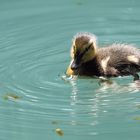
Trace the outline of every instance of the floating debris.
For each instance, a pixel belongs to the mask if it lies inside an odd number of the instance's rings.
[[[136,117],[136,118],[133,119],[136,120],[140,121],[140,117]]]
[[[84,1],[82,0],[77,0],[76,3],[78,5],[83,5],[84,3]]]
[[[51,123],[55,125],[59,123],[58,121],[52,121]]]
[[[140,105],[135,106],[140,109]]]
[[[83,5],[83,3],[81,2],[77,2],[77,5]]]
[[[17,95],[14,93],[8,93],[6,94],[2,97],[6,100],[17,100],[21,98],[21,97]]]
[[[56,128],[55,131],[57,135],[62,136],[64,135],[64,133],[60,128]]]

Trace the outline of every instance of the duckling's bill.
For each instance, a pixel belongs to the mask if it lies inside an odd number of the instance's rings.
[[[66,71],[66,74],[69,76],[73,75],[74,73],[73,69],[72,71],[70,64]]]

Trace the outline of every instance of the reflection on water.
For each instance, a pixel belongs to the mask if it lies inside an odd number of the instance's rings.
[[[54,1],[36,0],[28,0],[23,1],[2,1],[0,7],[0,67],[0,140],[34,140],[43,139],[55,140],[59,139],[72,140],[70,139],[79,140],[97,140],[115,140],[122,139],[127,140],[131,139],[139,140],[140,135],[139,131],[140,127],[139,122],[140,115],[139,86],[139,81],[135,82],[129,77],[112,78],[112,84],[100,83],[100,80],[95,78],[75,77],[67,77],[64,73],[70,61],[69,52],[71,44],[71,38],[76,32],[83,31],[88,31],[97,34],[100,40],[101,46],[107,44],[114,42],[124,42],[140,45],[139,35],[140,31],[139,22],[139,17],[140,11],[139,7],[140,3],[136,0],[116,1],[106,0],[106,2],[99,0],[76,0],[69,1],[61,0],[58,2]]]
[[[72,87],[72,91],[71,94],[72,92],[71,99],[71,105],[75,105],[77,97],[78,89],[76,83],[76,79],[72,79],[70,82],[70,83]]]

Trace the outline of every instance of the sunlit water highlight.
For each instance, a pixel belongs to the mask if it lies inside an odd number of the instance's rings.
[[[69,53],[72,36],[79,31],[89,31],[98,35],[99,39],[99,45],[103,45],[115,42],[131,43],[140,46],[140,41],[139,37],[140,31],[139,23],[140,19],[140,2],[136,0],[116,1],[107,0],[103,1],[99,0],[74,0],[70,1],[60,0],[59,2],[42,0],[8,1],[1,1],[0,8],[0,95],[0,140],[39,140],[58,140],[62,139],[67,140],[119,140],[139,140],[140,136],[140,86],[139,82],[133,82],[132,77],[124,77],[112,78],[113,83],[111,85],[104,83],[100,83],[100,80],[96,78],[74,77],[66,77],[65,72],[66,68],[69,64],[70,58]]]

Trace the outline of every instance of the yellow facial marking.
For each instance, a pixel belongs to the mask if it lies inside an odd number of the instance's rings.
[[[96,55],[96,48],[94,47],[95,48],[91,47],[84,55],[82,61],[85,62],[92,60]]]
[[[131,56],[127,56],[128,61],[135,63],[139,63],[139,59],[134,55],[129,55]]]
[[[94,40],[92,39],[90,39],[88,44],[90,45],[90,44],[94,43]]]
[[[70,54],[71,58],[74,58],[74,51],[73,46],[70,51]]]
[[[76,52],[76,49],[75,40],[72,45],[70,53],[72,59],[73,57],[74,59],[74,56]]]
[[[102,67],[104,72],[106,72],[107,65],[110,58],[110,56],[109,56],[105,58],[101,61],[101,65]]]

